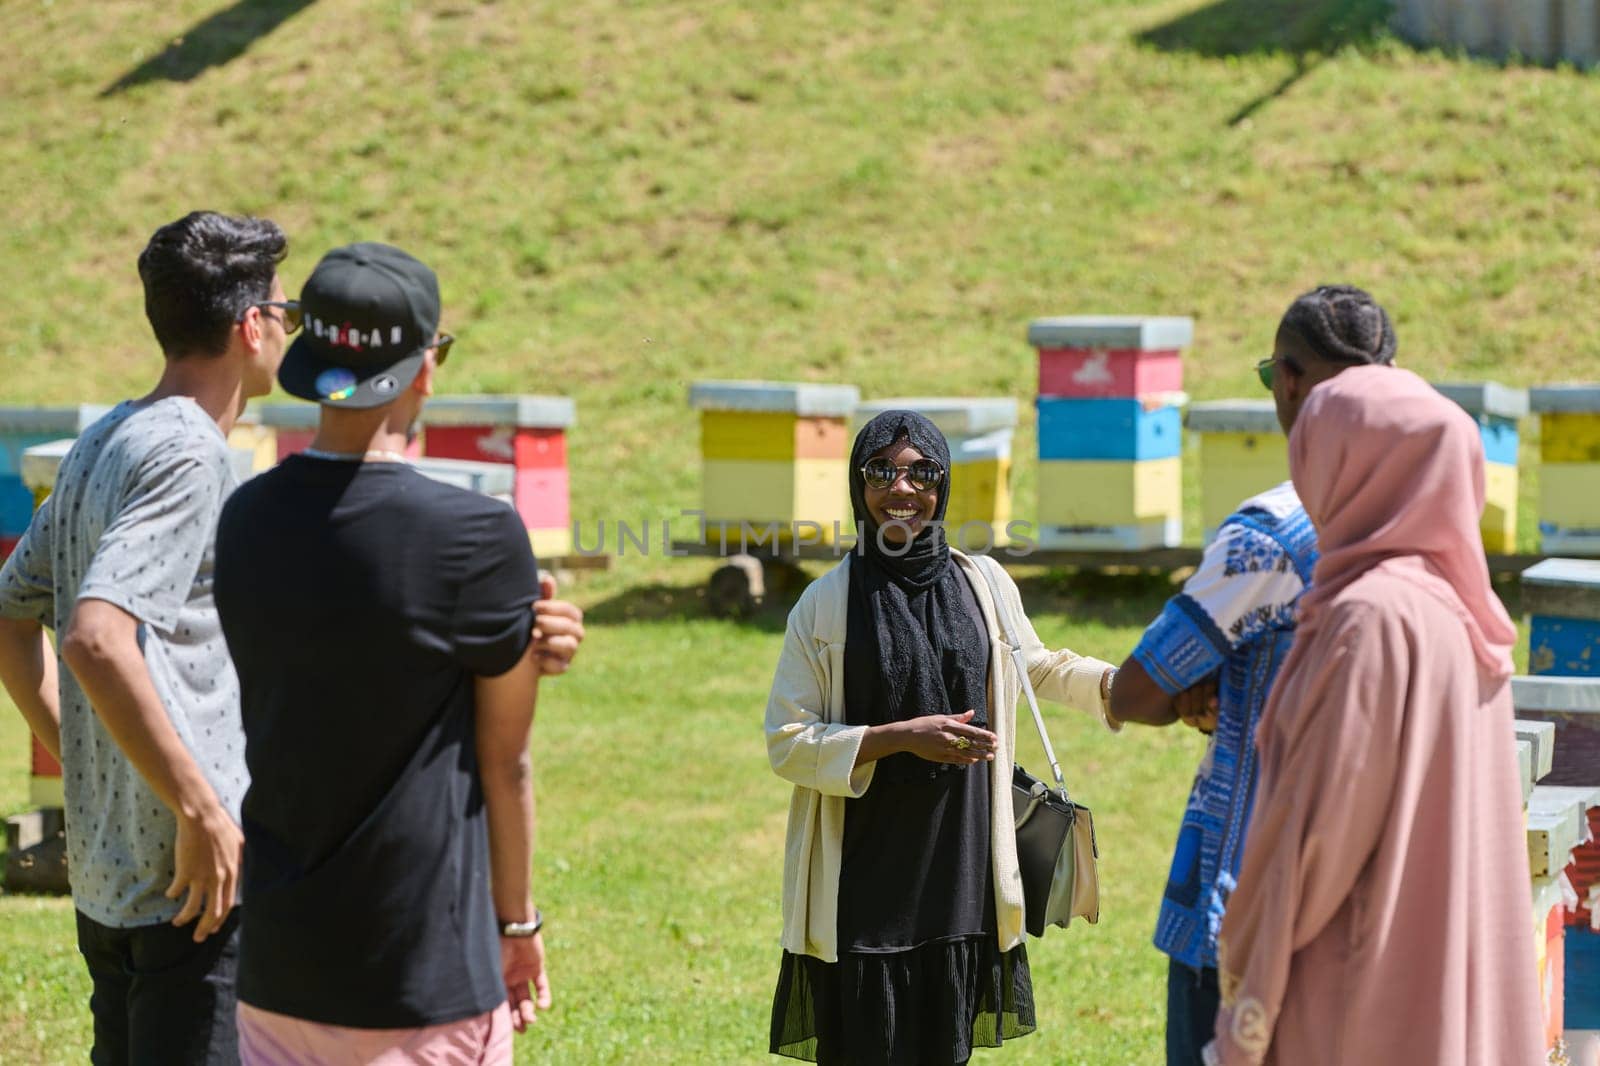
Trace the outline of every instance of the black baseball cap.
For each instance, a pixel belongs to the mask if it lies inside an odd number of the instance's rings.
[[[381,406],[395,400],[415,379],[436,336],[441,309],[438,281],[432,269],[399,248],[376,242],[362,242],[334,249],[323,256],[304,284],[299,300],[304,326],[285,354],[277,376],[285,391],[298,398],[340,408],[364,409]]]

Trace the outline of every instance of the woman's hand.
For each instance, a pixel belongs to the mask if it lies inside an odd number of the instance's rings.
[[[897,723],[902,729],[902,749],[928,761],[964,765],[993,760],[998,742],[996,735],[989,731],[969,724],[976,712],[969,710],[959,715],[935,715],[918,717]]]

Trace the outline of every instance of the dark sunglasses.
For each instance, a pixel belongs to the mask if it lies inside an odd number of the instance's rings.
[[[441,334],[437,340],[428,346],[435,350],[435,366],[443,365],[449,354],[455,339],[451,334]]]
[[[1297,376],[1302,373],[1302,369],[1289,359],[1272,356],[1258,362],[1255,367],[1259,379],[1264,388],[1271,391],[1274,385],[1276,366],[1281,363],[1287,371]]]
[[[269,307],[281,310],[281,315],[277,317],[286,334],[292,334],[300,329],[303,323],[303,315],[299,301],[263,301],[250,305],[265,312]],[[243,316],[238,320],[243,322]]]
[[[861,467],[861,474],[867,485],[875,489],[889,489],[904,473],[915,491],[926,491],[939,485],[944,475],[944,468],[936,461],[929,459],[919,459],[907,466],[898,466],[888,459],[879,457],[869,460]]]

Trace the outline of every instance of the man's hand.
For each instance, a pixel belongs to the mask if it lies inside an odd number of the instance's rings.
[[[514,1028],[519,1033],[536,1023],[536,1012],[549,1010],[552,1004],[551,988],[545,966],[545,952],[541,932],[531,937],[500,937],[503,976]]]
[[[1185,724],[1206,735],[1213,734],[1217,725],[1219,704],[1217,676],[1213,675],[1175,696],[1175,706],[1179,719]]]
[[[178,899],[188,894],[180,912],[172,921],[173,926],[183,926],[199,918],[192,937],[196,943],[203,941],[221,926],[235,905],[243,843],[242,833],[225,810],[217,804],[195,816],[178,815],[175,848],[175,877],[165,893],[168,899]]]
[[[554,577],[542,571],[540,577],[541,598],[534,603],[533,646],[541,677],[562,674],[569,668],[585,635],[582,610],[572,603],[554,599],[557,587]]]

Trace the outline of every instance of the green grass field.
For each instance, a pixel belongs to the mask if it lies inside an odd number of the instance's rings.
[[[292,294],[325,248],[359,238],[400,242],[439,269],[456,346],[444,391],[557,392],[575,397],[581,417],[570,438],[574,515],[660,521],[697,502],[696,432],[687,385],[703,376],[853,382],[869,397],[912,393],[1010,395],[1022,400],[1016,513],[1033,513],[1033,360],[1023,329],[1042,313],[1164,313],[1196,317],[1188,388],[1199,399],[1258,394],[1250,369],[1295,293],[1329,279],[1368,285],[1396,315],[1403,362],[1434,378],[1493,378],[1515,384],[1600,376],[1600,185],[1600,78],[1575,72],[1508,68],[1415,50],[1389,37],[1378,0],[1017,0],[993,4],[638,2],[179,0],[166,4],[46,0],[0,7],[14,59],[0,68],[1,403],[105,401],[145,389],[160,367],[143,320],[133,260],[154,227],[194,207],[261,213],[282,221],[294,242],[283,276]],[[711,621],[701,608],[704,562],[631,559],[572,588],[592,621],[580,669],[545,691],[536,738],[542,823],[536,881],[549,926],[558,1008],[518,1047],[522,1062],[761,1062],[776,948],[785,786],[766,769],[759,725],[782,622],[781,607],[747,622]],[[1178,816],[1201,744],[1176,731],[1108,736],[1058,714],[1057,740],[1101,827],[1104,919],[1033,945],[1041,1033],[981,1062],[1143,1064],[1160,1060],[1165,964],[1147,944]],[[65,901],[0,896],[0,1063],[82,1062],[89,1042],[86,986]],[[1120,660],[1168,591],[1163,581],[1023,572],[1025,597],[1045,640]],[[17,715],[0,706],[0,810],[26,806],[25,735]]]

